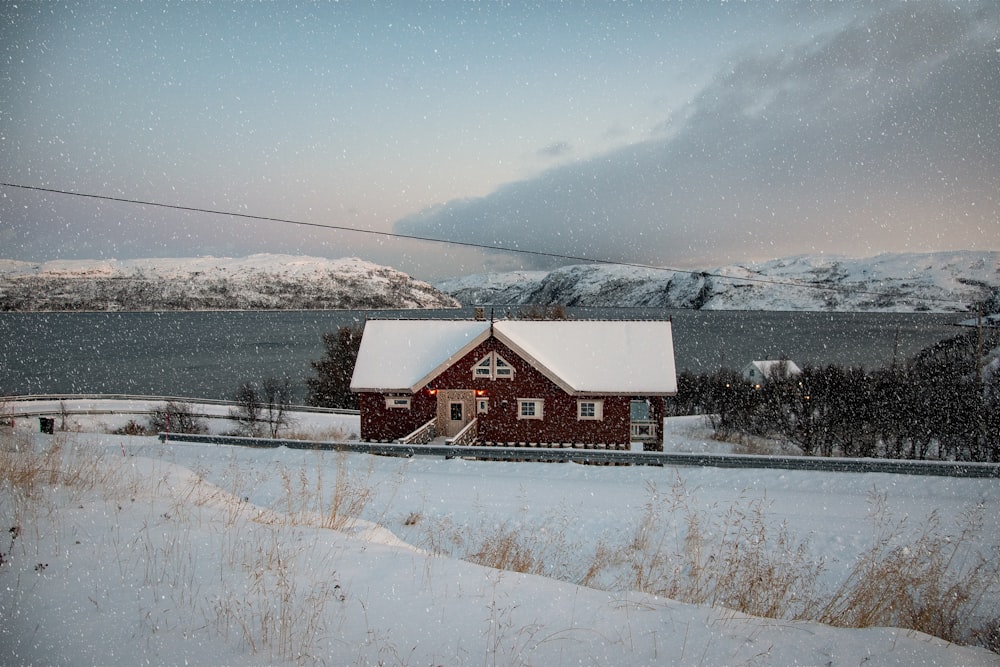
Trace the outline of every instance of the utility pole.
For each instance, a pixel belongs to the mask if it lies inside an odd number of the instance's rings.
[[[983,303],[977,304],[977,340],[976,363],[976,373],[977,387],[982,391],[982,372],[983,350],[984,341],[983,330]]]
[[[895,371],[897,364],[898,351],[899,345],[900,329],[900,325],[896,324],[893,350],[892,363],[891,368]]]

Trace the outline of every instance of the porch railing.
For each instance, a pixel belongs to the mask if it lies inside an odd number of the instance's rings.
[[[478,419],[472,419],[460,432],[453,437],[446,440],[446,443],[450,445],[474,445],[478,437]]]
[[[399,444],[426,444],[432,441],[436,436],[436,418],[429,420],[429,421],[406,436],[395,440]]]
[[[655,420],[632,420],[630,426],[631,439],[636,442],[651,441],[655,441],[657,438],[656,424]]]

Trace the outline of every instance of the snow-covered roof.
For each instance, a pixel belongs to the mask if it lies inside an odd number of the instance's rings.
[[[441,367],[455,361],[489,336],[489,322],[464,320],[415,320],[370,320],[366,323],[351,384],[353,391],[414,391],[431,379]]]
[[[494,336],[568,393],[593,394],[662,395],[676,393],[676,376],[670,321],[504,320],[493,323]],[[414,320],[372,320],[366,326],[352,382],[354,391],[416,391],[490,335],[490,323],[480,321]]]
[[[542,373],[571,393],[612,393],[636,395],[651,394],[671,394],[676,392],[676,379],[671,322],[615,320],[602,321],[546,320],[510,320],[495,323],[496,337],[524,358]]]

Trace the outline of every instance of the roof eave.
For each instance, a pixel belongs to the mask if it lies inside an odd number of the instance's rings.
[[[362,387],[351,387],[350,390],[353,393],[372,393],[389,394],[391,393],[406,394],[416,393],[407,387],[397,388],[384,388]]]

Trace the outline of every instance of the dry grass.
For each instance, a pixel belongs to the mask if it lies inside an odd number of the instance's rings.
[[[375,489],[371,484],[372,467],[360,475],[351,472],[346,452],[339,452],[333,489],[327,490],[323,475],[324,466],[318,462],[309,472],[303,468],[294,473],[282,467],[279,472],[284,490],[284,502],[280,508],[289,523],[296,525],[308,525],[336,530],[347,527],[362,514],[375,495]]]
[[[309,539],[319,539],[314,531],[301,532],[293,523],[256,522],[257,514],[246,511],[247,503],[206,482],[200,475],[182,485],[160,473],[144,476],[136,472],[127,459],[75,444],[72,434],[58,434],[43,441],[9,432],[0,433],[0,516],[5,532],[0,535],[0,567],[34,565],[35,572],[47,569],[50,556],[58,560],[68,549],[59,539],[75,530],[66,526],[62,510],[96,502],[105,505],[111,523],[87,547],[104,551],[99,559],[107,573],[90,598],[95,613],[109,612],[104,605],[117,596],[134,596],[139,604],[138,630],[148,642],[165,628],[187,628],[191,632],[210,630],[227,641],[237,642],[262,662],[322,663],[329,623],[337,620],[329,608],[348,599],[336,580],[334,564],[299,559]],[[157,509],[133,532],[126,518],[152,507],[143,503],[156,503]],[[6,598],[16,602],[24,594],[19,576],[6,590]],[[204,583],[204,562],[217,562],[217,584]],[[310,574],[318,565],[330,574],[319,584]],[[210,505],[216,510],[205,524],[202,509]],[[203,584],[219,594],[208,598],[202,590]],[[342,500],[340,513],[343,517],[350,503]]]
[[[844,581],[825,591],[819,582],[825,564],[809,543],[767,520],[767,498],[741,499],[724,508],[694,509],[691,495],[678,478],[665,493],[651,484],[642,519],[625,541],[581,545],[568,538],[571,516],[563,515],[531,523],[487,523],[471,528],[410,513],[402,523],[421,526],[427,549],[498,569],[534,574],[608,590],[638,590],[690,603],[729,608],[756,616],[817,621],[844,627],[898,626],[913,629],[959,643],[975,643],[996,650],[1000,642],[1000,620],[990,605],[1000,591],[1000,554],[994,540],[984,540],[992,551],[982,554],[983,508],[973,508],[959,525],[946,530],[934,513],[917,531],[889,514],[885,494],[871,495],[872,541]],[[0,513],[4,518],[2,548],[23,550],[40,518],[57,516],[51,489],[69,490],[70,498],[98,492],[118,513],[138,496],[172,498],[154,541],[147,531],[127,539],[110,530],[108,561],[116,564],[124,580],[134,576],[185,610],[199,605],[190,530],[200,519],[199,508],[216,501],[228,508],[219,524],[221,551],[201,557],[218,559],[223,595],[211,603],[212,617],[203,619],[221,635],[240,640],[254,655],[308,661],[324,633],[325,608],[345,596],[335,584],[305,588],[297,580],[298,562],[298,552],[286,545],[302,543],[294,532],[301,526],[342,529],[367,510],[375,494],[371,471],[351,471],[345,454],[338,455],[336,478],[329,489],[319,464],[294,471],[278,469],[285,491],[280,514],[247,512],[241,471],[233,470],[234,490],[223,492],[197,478],[186,488],[174,488],[155,478],[140,478],[122,459],[77,446],[63,433],[38,446],[32,439],[0,432]]]
[[[684,483],[678,479],[665,494],[651,484],[643,517],[627,542],[587,545],[589,557],[581,557],[585,547],[567,540],[565,520],[556,518],[540,524],[507,523],[468,528],[442,521],[425,526],[424,547],[436,553],[460,557],[487,567],[542,575],[607,590],[635,590],[694,604],[722,607],[761,617],[815,621],[837,626],[857,628],[888,626],[908,628],[964,644],[977,644],[995,651],[1000,643],[1000,618],[983,604],[1000,594],[1000,552],[978,553],[976,547],[983,529],[981,508],[969,513],[956,533],[945,533],[934,514],[907,546],[900,543],[906,521],[894,522],[887,512],[885,495],[872,496],[873,539],[871,548],[862,555],[847,579],[830,590],[820,585],[825,559],[815,555],[809,540],[797,540],[785,526],[769,527],[766,498],[740,499],[728,507],[695,511]],[[567,561],[583,565],[566,567]]]
[[[691,603],[724,607],[753,615],[775,618],[794,617],[814,598],[817,579],[822,570],[822,562],[811,558],[808,541],[795,542],[783,525],[772,534],[765,519],[766,498],[740,499],[721,512],[695,512],[689,506],[689,496],[682,482],[676,481],[668,495],[661,495],[654,485],[649,487],[651,498],[626,554],[631,570],[630,588]],[[665,517],[682,517],[684,529],[663,522]]]
[[[979,627],[969,627],[969,620],[977,618],[985,598],[1000,589],[1000,550],[995,545],[991,554],[978,553],[971,545],[983,529],[983,507],[967,512],[956,533],[943,532],[939,516],[935,513],[921,526],[916,536],[903,540],[906,519],[895,520],[888,510],[885,494],[872,494],[872,518],[874,530],[872,545],[859,559],[849,576],[831,596],[809,612],[809,618],[833,625],[847,627],[896,626],[914,629],[957,643],[971,643],[978,638],[989,639],[1000,625],[1000,617],[987,618]]]

